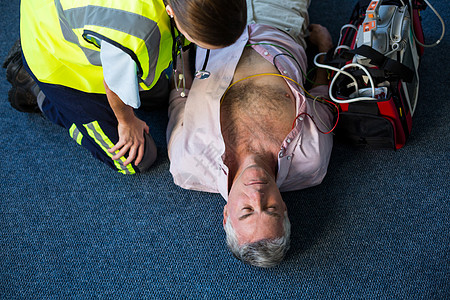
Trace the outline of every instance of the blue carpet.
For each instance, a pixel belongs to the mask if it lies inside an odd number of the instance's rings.
[[[39,115],[20,113],[11,108],[7,100],[9,86],[4,69],[0,69],[0,299],[302,299],[450,299],[450,231],[449,138],[450,34],[446,38],[438,47],[427,49],[422,60],[420,97],[413,123],[413,130],[406,147],[398,151],[378,150],[359,150],[337,143],[333,151],[328,175],[320,186],[284,195],[292,222],[292,246],[287,258],[279,267],[266,270],[244,265],[233,258],[226,249],[221,221],[224,200],[218,195],[183,190],[172,184],[165,140],[166,112],[162,111],[144,115],[159,149],[159,159],[149,173],[128,177],[114,173],[71,140],[63,129],[53,125]],[[311,21],[327,25],[336,41],[341,26],[346,22],[353,6],[354,0],[316,0],[311,6]],[[19,0],[1,0],[0,23],[0,58],[4,58],[19,34]],[[428,8],[422,15],[427,41],[433,43],[440,35],[440,23]],[[431,0],[446,20],[450,15],[450,7],[447,0]]]

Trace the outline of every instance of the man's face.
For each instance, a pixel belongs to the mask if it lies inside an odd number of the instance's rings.
[[[240,244],[245,244],[258,241],[264,239],[271,239],[283,236],[284,232],[283,225],[284,214],[286,207],[278,188],[273,178],[261,167],[254,165],[246,168],[238,175],[231,188],[227,203],[224,208],[224,226],[229,216]]]

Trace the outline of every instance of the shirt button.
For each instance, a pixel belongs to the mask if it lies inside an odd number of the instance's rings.
[[[284,70],[283,73],[286,74],[288,73],[287,70]]]
[[[291,139],[287,139],[287,143],[291,143]]]
[[[279,154],[279,158],[282,158],[284,154],[283,155],[283,151],[280,151]]]
[[[287,156],[287,160],[291,160],[291,156]]]
[[[268,56],[266,55],[270,54],[266,51],[264,53],[264,55]]]

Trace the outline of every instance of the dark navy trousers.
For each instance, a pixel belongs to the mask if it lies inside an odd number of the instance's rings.
[[[29,68],[23,56],[24,65],[30,74],[37,83],[45,96],[41,106],[42,112],[50,121],[67,129],[70,136],[80,145],[90,151],[92,155],[112,168],[124,174],[133,174],[140,171],[133,163],[124,166],[125,157],[115,161],[110,158],[114,155],[106,151],[117,143],[119,139],[117,127],[118,123],[114,113],[109,104],[106,94],[97,94],[84,92],[74,89],[59,85],[45,83],[38,81]],[[141,98],[141,102],[154,102],[149,107],[158,107],[167,104],[169,91],[168,81],[166,73],[163,73],[160,78],[157,84]]]

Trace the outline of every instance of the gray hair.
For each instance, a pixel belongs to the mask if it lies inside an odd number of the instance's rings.
[[[290,246],[290,237],[291,225],[286,211],[284,215],[283,225],[284,229],[284,235],[281,237],[273,239],[265,239],[252,243],[241,245],[239,245],[236,233],[231,223],[230,217],[228,216],[226,223],[224,227],[226,234],[226,239],[228,247],[235,257],[245,263],[259,267],[263,267],[267,268],[272,267],[280,263],[284,258]]]

